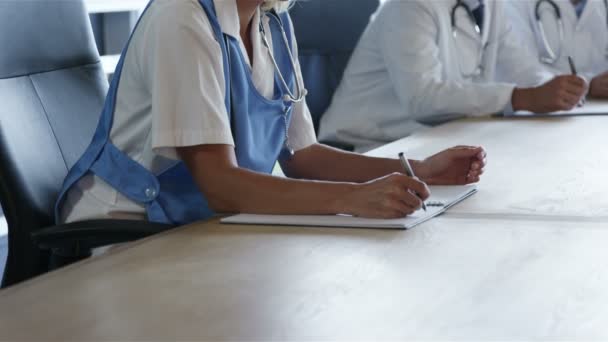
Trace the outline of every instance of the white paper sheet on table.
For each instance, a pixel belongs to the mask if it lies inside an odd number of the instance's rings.
[[[608,115],[608,101],[591,100],[587,100],[583,107],[577,107],[570,111],[562,111],[541,115],[542,116],[574,116],[597,115]],[[526,111],[519,111],[514,113],[514,116],[537,116],[539,115]]]
[[[369,219],[343,215],[266,215],[240,214],[222,219],[220,223],[229,224],[273,225],[290,226],[338,227],[351,228],[399,229],[407,229],[412,228],[431,219],[444,212],[451,207],[472,195],[477,191],[476,186],[472,185],[466,186],[430,186],[431,196],[427,201],[428,211],[420,210],[405,218],[397,219]]]

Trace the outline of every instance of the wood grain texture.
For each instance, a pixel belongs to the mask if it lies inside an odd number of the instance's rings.
[[[194,225],[55,273],[0,293],[0,340],[303,340],[436,338],[445,339],[608,339],[608,291],[608,250],[605,246],[608,230],[603,224],[518,221],[475,220],[441,218],[409,231],[222,226],[215,222]]]
[[[85,340],[89,341],[210,340],[370,340],[427,339],[493,340],[608,339],[608,247],[608,185],[605,174],[608,167],[608,156],[602,152],[608,141],[604,117],[581,117],[548,119],[468,120],[441,126],[372,152],[372,156],[395,156],[403,150],[411,157],[421,157],[456,144],[484,145],[489,153],[489,167],[477,194],[442,217],[408,231],[235,226],[220,226],[217,220],[188,226],[133,244],[0,292],[0,340]]]
[[[396,157],[398,152],[405,151],[410,158],[422,158],[445,148],[463,144],[484,146],[489,154],[487,171],[479,185],[479,192],[472,198],[452,209],[450,213],[496,215],[509,214],[577,219],[608,220],[608,176],[608,154],[603,151],[608,144],[608,117],[567,117],[536,119],[483,119],[459,121],[428,130],[368,153],[375,156]]]

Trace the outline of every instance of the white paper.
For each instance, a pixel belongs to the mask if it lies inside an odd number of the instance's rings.
[[[476,188],[473,184],[468,186],[430,186],[431,196],[427,201],[427,211],[420,210],[407,217],[398,219],[371,219],[361,218],[345,215],[266,215],[242,214],[229,217],[222,219],[220,223],[233,224],[271,225],[290,226],[340,227],[358,228],[399,229],[408,229],[427,221],[436,216],[442,213],[452,206],[472,195],[476,192]],[[439,203],[443,204],[440,206],[432,205]]]
[[[570,111],[563,111],[555,112],[547,114],[540,114],[540,116],[572,116],[595,115],[608,115],[608,101],[591,100],[587,100],[585,104],[581,107],[577,107]],[[539,114],[535,114],[527,111],[519,111],[514,113],[515,116],[539,116]]]

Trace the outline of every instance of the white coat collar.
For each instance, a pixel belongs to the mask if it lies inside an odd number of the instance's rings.
[[[236,0],[213,0],[215,8],[218,21],[221,27],[223,33],[231,36],[237,38],[240,36],[240,24],[237,7]]]

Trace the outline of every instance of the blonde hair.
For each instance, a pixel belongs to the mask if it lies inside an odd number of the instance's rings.
[[[265,0],[261,7],[262,9],[263,10],[268,11],[273,9],[279,13],[288,10],[295,0]]]

